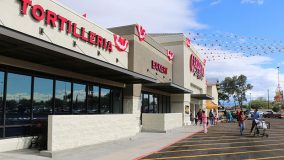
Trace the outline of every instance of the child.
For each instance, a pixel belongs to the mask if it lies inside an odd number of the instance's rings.
[[[202,110],[202,114],[201,118],[202,116],[202,121],[204,132],[206,135],[207,133],[207,117],[204,110],[203,112]]]
[[[238,118],[239,120],[240,134],[243,135],[243,132],[245,128],[245,123],[244,122],[246,118],[246,117],[243,111],[241,111]]]

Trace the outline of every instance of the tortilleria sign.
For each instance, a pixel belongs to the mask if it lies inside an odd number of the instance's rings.
[[[30,12],[31,17],[35,20],[39,22],[44,21],[46,25],[50,25],[51,27],[56,28],[56,27],[61,31],[65,31],[67,35],[71,35],[76,38],[86,42],[92,45],[98,46],[98,47],[103,49],[109,52],[113,52],[112,46],[112,42],[92,31],[87,31],[85,27],[78,27],[77,23],[73,22],[65,17],[50,10],[46,9],[44,9],[41,5],[37,4],[32,4],[32,0],[17,0],[22,3],[21,4],[21,9],[20,13],[23,15],[27,15],[28,12]]]

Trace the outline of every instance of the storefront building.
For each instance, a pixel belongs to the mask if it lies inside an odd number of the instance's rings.
[[[173,82],[173,69],[175,57],[168,52],[172,51],[167,50],[150,36],[147,34],[145,29],[141,25],[137,24],[135,25],[123,26],[114,28],[110,28],[110,31],[123,36],[129,41],[129,49],[128,66],[129,70],[140,73],[146,76],[156,79],[156,83],[144,84],[135,84],[128,87],[131,88],[131,92],[129,92],[129,96],[133,96],[132,98],[135,102],[137,106],[137,110],[132,113],[140,114],[141,123],[142,127],[142,131],[152,131],[165,132],[170,129],[171,129],[183,126],[182,119],[182,114],[179,112],[172,112],[172,101],[173,103],[172,95],[188,93],[191,93],[191,90]]]
[[[205,100],[213,97],[206,94],[205,65],[200,56],[186,41],[186,37],[182,34],[146,34],[146,30],[139,24],[107,29],[100,27],[53,0],[44,1],[36,0],[2,0],[0,7],[0,125],[0,152],[4,151],[27,148],[31,140],[30,136],[35,122],[45,122],[47,135],[47,152],[52,152],[100,143],[133,136],[141,131],[162,132],[175,128],[190,124],[189,114],[205,108]]]
[[[151,37],[161,44],[167,49],[171,50],[175,54],[175,58],[173,61],[173,82],[188,89],[192,90],[192,94],[180,94],[172,95],[171,98],[173,100],[171,104],[172,106],[172,112],[183,113],[184,117],[183,116],[183,121],[185,125],[190,124],[190,115],[191,113],[195,116],[199,110],[205,110],[205,100],[209,100],[213,98],[207,94],[206,88],[205,69],[205,63],[202,58],[200,54],[191,46],[190,41],[184,34],[180,33],[174,34],[175,33],[170,34],[164,33],[166,34],[150,34]]]
[[[140,132],[139,123],[139,117],[133,114],[127,114],[133,105],[127,102],[127,84],[155,83],[157,79],[128,70],[128,42],[121,37],[91,22],[56,2],[51,0],[46,1],[34,0],[2,0],[0,7],[0,102],[0,151],[19,149],[28,147],[30,140],[29,136],[33,130],[33,123],[40,121],[49,122],[46,127],[48,137],[47,148],[50,152],[94,144],[131,136]]]

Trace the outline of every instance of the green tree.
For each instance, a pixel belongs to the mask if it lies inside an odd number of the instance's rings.
[[[252,85],[247,83],[247,78],[245,75],[241,75],[239,76],[227,77],[221,82],[220,86],[221,88],[228,97],[232,97],[234,101],[236,107],[236,105],[237,105],[241,107],[243,106],[243,102],[248,100],[246,98],[246,93],[247,91],[252,89],[253,87]]]
[[[275,112],[279,112],[280,110],[281,109],[277,106],[275,106],[271,109]]]
[[[221,87],[218,91],[218,104],[222,106],[224,106],[224,102],[228,102],[229,100],[229,94],[228,96],[222,88]]]
[[[267,100],[259,99],[257,99],[250,102],[251,103],[251,107],[254,108],[263,109],[267,109],[268,108],[268,104]]]

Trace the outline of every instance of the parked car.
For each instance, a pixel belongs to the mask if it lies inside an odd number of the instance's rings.
[[[284,118],[284,112],[281,112],[273,114],[275,115],[275,118],[281,118],[279,119]]]
[[[276,117],[275,112],[271,111],[270,111],[266,111],[263,115],[264,118],[276,118],[275,115]]]
[[[281,118],[279,119],[284,118],[284,112],[280,112],[266,111],[264,115],[264,118]]]

